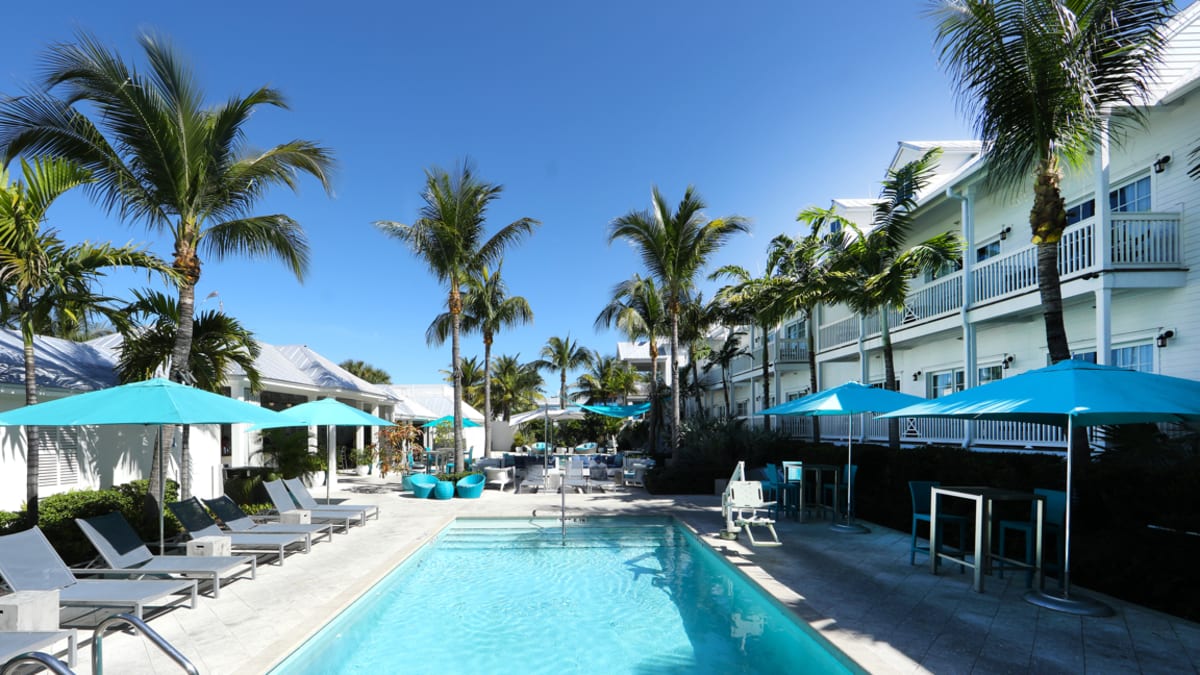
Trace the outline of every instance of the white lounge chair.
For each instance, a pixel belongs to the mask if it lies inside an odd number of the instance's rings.
[[[773,506],[774,502],[764,501],[760,481],[730,481],[723,496],[723,504],[727,521],[727,531],[745,530],[753,546],[777,546],[782,545],[774,528],[775,521],[768,516],[759,514]],[[759,541],[754,538],[753,526],[765,527],[771,535],[771,541]]]
[[[513,484],[515,493],[516,489],[515,467],[502,467],[488,466],[483,468],[485,479],[484,487],[495,485],[502,493],[505,486]]]
[[[76,663],[77,653],[77,637],[75,629],[36,632],[20,631],[0,631],[0,671],[4,670],[5,666],[9,661],[29,652],[39,652],[46,653],[47,649],[53,647],[63,640],[67,640],[67,666],[74,667]]]

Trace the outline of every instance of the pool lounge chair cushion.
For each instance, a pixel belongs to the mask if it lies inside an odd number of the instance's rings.
[[[209,579],[212,584],[214,598],[219,597],[221,577],[234,578],[248,574],[251,579],[256,577],[256,558],[252,556],[155,556],[142,542],[136,532],[119,511],[75,521],[110,568],[158,575],[165,574],[177,574]]]
[[[62,560],[37,526],[27,530],[0,537],[0,576],[12,591],[58,590],[60,606],[127,608],[140,619],[145,606],[170,606],[190,598],[190,607],[195,607],[197,598],[197,583],[191,580],[78,579]]]
[[[373,515],[375,519],[379,519],[379,507],[374,505],[348,504],[343,503],[335,504],[319,503],[309,492],[306,486],[298,479],[283,479],[284,484],[300,508],[312,510],[362,512],[367,519]]]
[[[4,666],[7,662],[21,654],[34,651],[46,652],[47,649],[66,639],[68,643],[67,654],[67,666],[75,667],[77,654],[77,635],[74,629],[65,630],[32,632],[22,631],[0,631],[0,667]]]

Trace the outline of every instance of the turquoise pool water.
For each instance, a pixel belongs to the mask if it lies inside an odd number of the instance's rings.
[[[399,672],[451,674],[672,673],[832,673],[863,672],[812,629],[793,620],[789,614],[672,519],[600,518],[568,523],[565,538],[557,519],[496,520],[460,519],[404,563],[273,670],[272,675]]]

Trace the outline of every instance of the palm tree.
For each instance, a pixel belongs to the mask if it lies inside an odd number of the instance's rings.
[[[683,305],[707,261],[731,235],[749,230],[748,222],[737,215],[709,220],[702,213],[705,203],[690,185],[674,212],[655,186],[652,191],[652,208],[644,211],[632,211],[614,220],[610,225],[609,242],[624,238],[637,250],[650,274],[659,283],[671,326],[670,338],[672,387],[678,382],[679,320]],[[671,448],[677,448],[679,443],[680,404],[679,396],[672,396]]]
[[[519,363],[519,354],[515,356],[501,355],[492,364],[491,378],[496,392],[496,404],[504,421],[508,423],[513,413],[533,408],[540,395],[538,389],[543,386],[544,382],[535,362],[523,364]]]
[[[770,351],[768,347],[768,335],[785,318],[795,312],[789,285],[786,280],[771,276],[769,270],[761,277],[755,277],[742,267],[735,265],[725,265],[709,276],[713,281],[725,277],[733,279],[737,283],[720,288],[716,296],[717,304],[726,321],[737,324],[753,323],[759,330],[762,342],[761,369],[763,408],[769,407],[771,387],[770,370]],[[771,427],[771,416],[764,416],[764,429],[769,431]]]
[[[832,299],[843,302],[862,316],[878,314],[885,369],[885,388],[895,390],[896,379],[888,313],[888,309],[903,309],[911,279],[921,273],[937,271],[958,263],[962,245],[954,234],[947,232],[907,248],[904,247],[911,225],[911,213],[917,204],[918,193],[926,186],[940,155],[940,149],[933,149],[920,158],[890,172],[884,181],[880,200],[876,204],[871,229],[865,232],[846,220],[839,236],[852,230],[854,237],[834,236],[831,245],[838,251],[831,260],[830,291]],[[890,420],[889,443],[894,449],[899,447],[897,420]]]
[[[602,309],[595,322],[596,329],[617,326],[631,340],[646,339],[651,362],[650,385],[650,403],[655,409],[660,403],[657,389],[658,383],[659,342],[662,335],[668,331],[670,326],[665,304],[654,279],[634,274],[631,278],[615,285],[610,302]],[[658,441],[657,421],[662,415],[652,413],[649,417],[649,435],[652,452],[657,453]]]
[[[116,211],[121,218],[141,222],[152,231],[169,233],[173,243],[173,266],[179,278],[180,318],[168,374],[176,382],[190,382],[193,376],[185,370],[190,360],[196,285],[201,275],[201,252],[211,261],[235,255],[278,259],[302,279],[308,264],[308,247],[301,225],[285,214],[254,215],[253,208],[271,187],[281,185],[296,189],[300,174],[311,174],[329,191],[330,151],[310,141],[294,140],[263,150],[248,146],[245,130],[255,111],[264,106],[287,108],[281,93],[266,86],[208,109],[205,92],[198,87],[193,72],[170,45],[147,33],[138,38],[149,67],[147,71],[135,70],[91,35],[80,33],[76,42],[52,45],[45,59],[45,91],[6,100],[0,107],[0,146],[5,164],[19,154],[44,154],[69,158],[89,170],[96,179],[92,191],[107,210]],[[151,507],[162,478],[160,467],[153,467],[147,504]]]
[[[747,354],[740,342],[740,337],[745,335],[745,331],[731,331],[726,337],[720,348],[711,352],[704,367],[704,372],[708,372],[715,366],[721,366],[721,377],[724,400],[725,418],[731,417],[731,401],[730,396],[731,385],[729,381],[729,370],[735,357]]]
[[[565,338],[554,336],[550,338],[540,352],[541,359],[536,362],[538,369],[556,370],[560,373],[560,409],[566,409],[567,391],[566,379],[568,371],[592,365],[594,356],[592,351],[586,347],[579,345],[577,341],[572,340],[568,334]]]
[[[956,84],[960,102],[973,118],[978,135],[986,142],[988,181],[994,186],[1015,191],[1033,177],[1034,197],[1030,218],[1033,243],[1037,245],[1039,290],[1049,355],[1052,363],[1071,358],[1064,325],[1057,255],[1067,216],[1060,188],[1062,165],[1083,166],[1107,130],[1145,120],[1140,101],[1146,96],[1165,44],[1161,29],[1170,17],[1170,0],[943,0],[934,12],[943,63]],[[1110,114],[1120,106],[1120,115]]]
[[[426,171],[426,183],[420,216],[411,226],[389,221],[380,221],[375,224],[384,233],[401,241],[418,257],[422,258],[436,278],[448,286],[448,310],[451,315],[452,361],[454,376],[454,432],[455,466],[463,466],[462,417],[462,386],[460,350],[461,319],[463,310],[462,291],[472,271],[499,263],[506,248],[532,232],[538,222],[529,218],[522,218],[505,226],[485,241],[483,227],[488,206],[500,196],[504,187],[477,179],[469,163],[465,162],[454,176],[438,167]]]
[[[473,407],[481,407],[483,387],[486,380],[483,365],[475,355],[460,360],[462,400]],[[445,381],[450,384],[454,385],[454,370],[439,370],[443,374]]]
[[[6,324],[14,320],[22,335],[26,405],[38,403],[34,335],[46,332],[65,315],[75,321],[93,312],[103,313],[117,326],[124,320],[124,314],[108,307],[110,299],[93,293],[92,284],[108,267],[139,267],[158,271],[170,278],[170,270],[162,260],[133,247],[116,247],[86,243],[66,247],[54,232],[42,230],[48,209],[60,195],[89,181],[90,173],[67,160],[50,158],[21,163],[23,180],[10,184],[7,171],[0,167],[0,303]],[[38,428],[26,427],[27,494],[26,515],[29,523],[37,524],[39,516],[38,472],[39,468]]]
[[[815,308],[829,297],[828,276],[828,245],[822,233],[827,222],[837,217],[832,210],[814,207],[801,211],[796,220],[810,224],[810,233],[799,240],[782,234],[774,238],[768,247],[767,268],[775,271],[776,275],[789,281],[791,299],[803,318],[809,373],[809,392],[819,391],[815,341],[816,337]],[[820,443],[820,416],[812,418],[813,442]]]
[[[374,384],[391,384],[391,377],[387,372],[379,368],[375,367],[360,360],[348,359],[338,364],[340,367],[368,382]]]
[[[603,355],[593,352],[588,372],[581,374],[576,381],[576,392],[572,394],[572,399],[589,404],[608,404],[617,396],[614,390],[614,372],[618,365],[625,363],[611,355]]]
[[[250,331],[234,318],[219,311],[209,310],[194,317],[192,346],[187,367],[194,379],[192,386],[215,393],[221,393],[230,366],[236,365],[245,373],[253,392],[261,389],[261,376],[254,364],[262,349]],[[128,316],[146,318],[150,323],[136,326],[127,323],[121,331],[123,337],[117,371],[121,383],[142,381],[166,371],[173,356],[173,348],[181,318],[178,300],[160,292],[134,290],[134,300],[123,310]],[[181,451],[180,496],[184,500],[190,496],[191,476],[190,453]],[[181,449],[190,447],[190,427],[184,426]]]
[[[533,313],[526,299],[519,296],[508,297],[506,284],[501,278],[501,264],[492,274],[486,266],[472,272],[468,279],[467,290],[463,297],[463,313],[461,321],[461,330],[468,334],[478,331],[482,335],[484,344],[484,373],[490,372],[491,352],[495,334],[503,328],[533,322]],[[450,333],[452,318],[449,313],[443,313],[436,318],[427,331],[426,336],[427,343],[439,345],[443,344]],[[484,448],[486,458],[491,456],[490,422],[493,418],[491,402],[491,379],[484,377],[483,402],[485,420],[484,431]]]

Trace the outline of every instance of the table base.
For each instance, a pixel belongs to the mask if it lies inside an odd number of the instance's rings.
[[[848,523],[836,523],[830,526],[831,531],[844,534],[858,534],[869,533],[870,529],[862,525],[855,522]]]
[[[1044,591],[1030,590],[1023,595],[1025,601],[1036,606],[1051,610],[1080,616],[1107,617],[1115,614],[1114,610],[1107,604],[1094,599],[1072,595],[1066,596]]]

